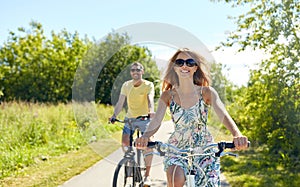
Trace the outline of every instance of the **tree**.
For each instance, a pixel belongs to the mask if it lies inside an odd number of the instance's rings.
[[[299,69],[300,65],[300,44],[299,40],[300,34],[300,19],[299,15],[300,11],[300,0],[267,1],[241,0],[237,1],[229,0],[225,0],[234,7],[250,4],[251,10],[245,14],[241,15],[236,18],[237,30],[231,33],[226,41],[221,44],[227,47],[237,44],[240,46],[240,50],[244,50],[248,47],[263,50],[269,55],[269,58],[261,62],[258,69],[252,70],[250,74],[250,80],[244,94],[240,97],[239,104],[244,106],[239,112],[239,122],[243,127],[252,140],[253,140],[259,145],[265,145],[266,158],[271,162],[278,163],[291,171],[300,171],[300,162],[298,156],[300,152],[300,140],[299,136],[300,128],[300,110],[299,106],[300,84],[300,73]]]
[[[134,61],[140,61],[147,70],[144,78],[154,81],[159,79],[159,72],[155,63],[151,58],[151,54],[149,50],[142,47],[130,45],[130,39],[126,34],[122,35],[114,33],[110,33],[101,43],[91,41],[87,38],[81,40],[78,33],[71,34],[64,30],[57,34],[53,30],[51,34],[51,39],[47,39],[41,24],[36,22],[31,22],[29,31],[24,28],[18,28],[19,34],[11,32],[7,41],[0,49],[0,98],[7,101],[16,100],[46,102],[68,102],[72,99],[79,100],[91,101],[95,100],[102,103],[111,104],[111,93],[115,93],[119,90],[112,86],[119,74],[125,70],[128,65]],[[120,80],[116,83],[124,82],[128,77],[120,76],[124,78]],[[160,91],[156,89],[157,96]],[[126,74],[129,74],[128,69]]]
[[[0,49],[0,84],[1,86],[0,91],[3,92],[3,96],[4,100],[15,100],[47,102],[66,102],[72,99],[72,95],[71,88],[75,71],[81,59],[87,48],[87,44],[79,38],[79,33],[71,34],[64,30],[57,34],[52,31],[51,35],[52,39],[47,39],[41,24],[36,22],[30,22],[31,29],[26,31],[25,28],[18,28],[19,35],[11,31],[6,43]]]
[[[130,38],[126,33],[121,35],[122,34],[111,32],[102,41],[94,43],[89,49],[87,53],[84,57],[83,63],[81,64],[74,82],[73,93],[75,100],[80,101],[95,101],[98,103],[111,104],[115,104],[118,98],[121,86],[124,82],[130,79],[129,66],[132,62],[138,61],[145,67],[145,73],[144,78],[154,82],[157,89],[159,82],[155,81],[159,79],[159,71],[155,63],[151,58],[151,52],[146,48],[134,45],[130,45]],[[156,96],[159,96],[159,89],[156,90]]]
[[[236,85],[235,85],[229,80],[227,78],[223,71],[226,67],[226,65],[224,65],[221,63],[213,63],[211,66],[211,75],[212,87],[215,88],[219,95],[219,96],[221,99],[225,104],[229,104],[233,102],[233,95],[236,89],[238,89]]]

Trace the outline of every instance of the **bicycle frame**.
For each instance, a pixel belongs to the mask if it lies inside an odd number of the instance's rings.
[[[187,162],[184,167],[186,167],[187,168],[189,172],[187,176],[186,177],[186,186],[189,187],[195,187],[195,174],[193,170],[193,165],[194,160],[193,160],[195,156],[201,156],[210,155],[214,154],[214,152],[208,153],[204,153],[207,151],[214,148],[214,146],[212,145],[203,149],[193,149],[181,150],[172,145],[167,144],[165,144],[169,146],[169,149],[166,155],[164,156],[168,156],[168,152],[169,154],[173,154],[175,153],[177,157],[187,160]],[[199,166],[195,165],[194,166],[196,166],[198,170],[202,173],[203,176],[205,176],[205,172]],[[205,178],[205,187],[207,184],[208,180]],[[185,156],[180,156],[180,154],[182,154]],[[174,151],[175,149],[176,151],[176,152]],[[171,151],[170,149],[171,147]],[[173,148],[173,152],[172,150]]]
[[[130,130],[129,141],[129,145],[128,150],[125,150],[125,153],[124,158],[126,155],[126,153],[130,153],[131,156],[131,153],[129,152],[133,152],[134,153],[133,147],[133,143],[134,141],[133,137],[135,130],[134,128],[133,130],[133,125],[131,124],[137,120],[147,120],[150,118],[147,116],[142,116],[138,117],[134,119],[125,119],[124,121],[116,119],[114,120],[121,123],[128,123]],[[141,150],[137,150],[137,162],[140,167],[141,164]],[[140,137],[140,130],[139,128],[135,129],[137,130],[137,138]],[[133,154],[133,159],[135,158]]]
[[[168,156],[172,154],[187,160],[185,167],[188,168],[190,174],[186,176],[186,183],[187,187],[195,187],[195,181],[194,179],[195,175],[192,171],[193,162],[193,158],[196,156],[213,155],[213,154],[217,157],[221,157],[227,155],[233,156],[237,157],[239,155],[229,152],[224,152],[225,149],[234,148],[234,143],[230,142],[224,142],[224,141],[207,145],[208,146],[185,149],[179,149],[173,145],[157,141],[155,142],[150,142],[148,143],[148,147],[154,148],[159,152],[153,152],[146,154],[154,154],[160,156]],[[195,164],[194,166],[196,166],[202,173],[204,177],[206,175],[205,174],[203,170]],[[208,181],[207,178],[204,186],[207,186],[206,185]],[[250,146],[250,142],[248,142],[248,147]],[[180,156],[183,155],[185,156]]]
[[[133,137],[135,130],[132,123],[136,120],[148,120],[149,118],[150,117],[143,116],[143,117],[135,119],[126,119],[123,121],[116,119],[114,120],[123,123],[128,123],[130,129],[129,140],[129,146],[125,152],[124,156],[120,162],[119,163],[115,171],[113,183],[113,187],[117,187],[118,183],[117,181],[119,177],[120,168],[124,165],[129,164],[128,166],[125,166],[124,183],[128,184],[127,183],[129,178],[133,181],[129,183],[133,185],[133,186],[137,185],[140,187],[144,186],[143,185],[142,171],[146,169],[141,166],[141,156],[142,150],[137,149],[135,154],[135,152],[133,148]],[[141,130],[137,129],[137,137],[141,136],[140,135],[140,131]],[[135,155],[137,155],[137,160],[135,160]]]

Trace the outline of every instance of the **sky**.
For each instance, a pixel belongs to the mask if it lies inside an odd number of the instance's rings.
[[[0,13],[0,46],[6,41],[10,31],[16,32],[18,27],[23,27],[29,29],[29,22],[36,21],[42,24],[46,35],[50,35],[51,31],[59,32],[64,29],[71,33],[77,31],[82,38],[86,35],[92,39],[100,40],[111,31],[137,24],[152,22],[156,23],[169,24],[181,29],[198,38],[211,53],[215,61],[226,65],[229,69],[225,73],[231,81],[238,85],[246,85],[249,75],[249,69],[261,59],[261,54],[257,52],[249,51],[237,54],[235,49],[230,48],[223,51],[213,51],[216,46],[226,39],[226,33],[233,31],[236,26],[233,21],[227,18],[229,16],[236,16],[243,13],[247,8],[233,8],[223,2],[215,3],[208,0],[189,0],[185,1],[171,0],[110,0],[106,1],[100,0],[46,0],[42,1],[38,0],[10,0],[1,2]],[[175,48],[171,48],[164,44],[148,45],[156,59],[160,59],[169,60]]]

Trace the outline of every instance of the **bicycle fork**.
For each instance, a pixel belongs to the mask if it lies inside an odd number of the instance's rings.
[[[126,163],[128,164],[125,167],[125,183],[128,184],[132,184],[134,185],[136,183],[141,185],[143,181],[141,171],[140,169],[143,169],[141,168],[132,160]]]

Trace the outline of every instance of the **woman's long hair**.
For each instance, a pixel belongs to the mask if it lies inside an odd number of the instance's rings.
[[[179,85],[178,75],[176,73],[174,69],[174,62],[177,58],[177,56],[181,53],[183,53],[195,60],[197,64],[197,69],[193,76],[193,81],[195,85],[202,86],[209,86],[210,84],[210,80],[208,64],[204,57],[203,57],[195,52],[190,50],[187,48],[181,48],[183,49],[178,49],[176,53],[172,56],[169,62],[165,75],[163,79],[162,91],[164,91],[172,89],[175,85]]]

